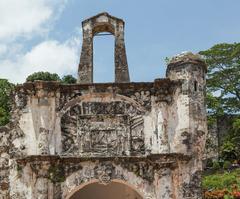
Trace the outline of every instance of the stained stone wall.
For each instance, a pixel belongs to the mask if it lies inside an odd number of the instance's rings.
[[[229,132],[233,127],[233,121],[238,118],[239,118],[239,115],[236,115],[227,114],[217,117],[216,121],[215,121],[208,125],[208,132],[206,141],[206,145],[204,155],[204,162],[208,162],[206,161],[210,159],[212,160],[216,160],[218,159],[220,154],[219,153],[220,149],[224,142],[224,140],[228,134]]]
[[[207,166],[208,159],[209,160],[218,160],[219,156],[219,147],[220,147],[218,138],[219,136],[218,132],[217,123],[216,124],[215,122],[210,125],[208,125],[208,133],[206,138],[206,142],[204,154],[203,160],[205,165],[203,166]]]
[[[202,158],[207,130],[204,98],[206,65],[198,56],[189,53],[174,57],[168,66],[166,78],[143,83],[124,83],[84,84],[62,85],[57,82],[49,82],[37,81],[33,83],[26,83],[17,87],[13,96],[15,101],[12,120],[8,126],[0,129],[0,165],[1,169],[0,176],[0,199],[58,199],[69,198],[86,183],[95,182],[107,184],[113,181],[120,181],[130,185],[146,199],[201,199],[201,189],[200,185],[202,165]]]

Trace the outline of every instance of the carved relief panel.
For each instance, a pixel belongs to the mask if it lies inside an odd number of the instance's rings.
[[[97,116],[79,116],[77,122],[77,138],[79,145],[79,150],[81,154],[89,155],[93,154],[100,155],[106,155],[110,154],[115,155],[124,155],[129,154],[129,150],[130,148],[128,134],[129,136],[129,119],[126,115],[120,116],[114,116],[99,115]]]
[[[123,101],[101,102],[88,102],[84,101],[76,104],[68,109],[62,117],[61,121],[62,135],[63,153],[67,155],[96,156],[113,156],[138,155],[144,153],[144,140],[142,111],[141,111],[130,103]]]

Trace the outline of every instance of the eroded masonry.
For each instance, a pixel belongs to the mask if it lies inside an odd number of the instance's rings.
[[[206,113],[204,99],[206,66],[199,56],[191,53],[181,54],[171,59],[167,67],[166,78],[162,79],[156,79],[152,82],[136,83],[130,82],[124,39],[124,21],[106,13],[102,13],[83,21],[83,42],[78,74],[78,84],[63,85],[58,82],[35,81],[34,83],[25,83],[17,87],[14,96],[13,116],[10,124],[5,127],[0,128],[0,199],[75,199],[80,198],[95,199],[118,199],[122,198],[135,199],[201,199],[201,182],[202,159],[207,129],[206,124]],[[115,83],[93,83],[93,37],[101,32],[109,32],[115,36]]]

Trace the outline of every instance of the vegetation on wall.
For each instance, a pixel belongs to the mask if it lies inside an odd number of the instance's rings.
[[[11,101],[10,95],[12,90],[14,87],[15,86],[8,81],[9,80],[4,79],[0,79],[0,126],[2,126],[8,123],[10,119]]]
[[[226,171],[222,173],[218,173],[204,176],[203,179],[202,185],[205,192],[204,193],[204,198],[207,199],[239,199],[240,197],[240,169],[236,169],[238,170],[230,171],[232,172]]]

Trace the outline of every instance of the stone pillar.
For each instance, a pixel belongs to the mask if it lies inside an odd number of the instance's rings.
[[[84,26],[83,24],[83,41],[80,61],[78,71],[78,83],[84,84],[85,83],[93,83],[93,40],[92,31],[93,30],[89,29],[89,24],[85,24]]]
[[[173,187],[171,173],[171,169],[167,168],[166,168],[159,171],[158,172],[157,183],[156,181],[155,187],[156,195],[156,199],[170,199],[177,198],[174,193],[174,189]]]
[[[116,29],[115,36],[115,82],[119,83],[124,82],[130,82],[128,67],[127,60],[126,52],[125,48],[124,35],[124,23],[120,21]]]
[[[61,151],[61,135],[59,119],[56,110],[58,106],[59,100],[59,82],[52,82],[36,81],[33,83],[25,83],[23,86],[24,90],[27,94],[27,103],[21,115],[19,122],[19,127],[24,136],[24,151],[28,155],[53,155]]]
[[[48,183],[48,179],[46,178],[39,178],[36,180],[35,189],[36,189],[35,192],[35,197],[39,199],[51,199],[47,196],[49,195],[48,192],[48,188],[49,184]]]
[[[167,105],[165,103],[161,103],[159,106],[159,110],[160,110],[157,115],[157,126],[158,138],[159,153],[169,153],[170,147],[169,149],[169,144],[167,128],[167,109]]]

